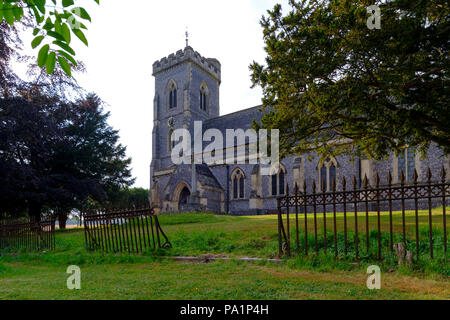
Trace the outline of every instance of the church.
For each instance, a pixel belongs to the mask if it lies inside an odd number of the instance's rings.
[[[282,159],[278,171],[270,174],[262,174],[260,164],[241,164],[217,163],[208,165],[204,163],[174,165],[171,155],[174,144],[171,137],[176,129],[187,129],[193,136],[194,122],[202,121],[202,130],[215,129],[226,135],[225,131],[231,129],[241,129],[245,131],[251,128],[254,121],[259,122],[264,113],[260,105],[226,115],[220,115],[221,64],[217,59],[204,57],[187,45],[184,49],[161,59],[153,64],[153,74],[155,78],[154,117],[152,136],[152,155],[150,185],[151,205],[160,212],[177,212],[202,211],[234,215],[254,215],[275,213],[277,208],[277,198],[297,184],[301,193],[305,181],[309,191],[314,180],[319,190],[332,191],[332,181],[337,181],[337,189],[341,188],[341,181],[344,176],[350,181],[355,176],[360,188],[366,175],[371,186],[375,184],[376,172],[381,176],[381,184],[385,184],[387,175],[391,172],[394,184],[399,184],[402,171],[405,176],[405,183],[413,183],[414,170],[418,171],[419,181],[425,181],[427,167],[431,168],[434,180],[438,180],[442,166],[450,173],[450,157],[435,145],[431,146],[426,157],[422,157],[411,148],[397,156],[393,154],[386,161],[375,161],[365,158],[353,159],[349,156],[331,157],[322,157],[312,154],[297,155]],[[236,143],[233,150],[246,152],[248,145]]]

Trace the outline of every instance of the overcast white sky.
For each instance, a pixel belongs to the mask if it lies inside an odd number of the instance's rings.
[[[287,8],[287,0],[173,0],[169,1],[155,0],[102,0],[100,6],[95,5],[94,0],[81,0],[79,4],[88,8],[93,21],[89,26],[87,34],[90,46],[86,48],[78,42],[74,47],[77,52],[77,58],[85,62],[88,73],[76,76],[82,86],[88,91],[96,92],[108,105],[107,110],[111,111],[110,124],[116,129],[120,130],[121,142],[127,146],[128,156],[132,157],[133,176],[137,177],[135,186],[148,188],[149,182],[151,155],[151,134],[153,119],[154,80],[152,76],[152,64],[163,57],[184,48],[186,26],[190,35],[190,45],[203,56],[216,58],[222,63],[221,108],[221,115],[261,104],[261,89],[251,89],[249,65],[253,60],[263,63],[265,55],[263,48],[262,29],[259,23],[261,17],[278,2]]]

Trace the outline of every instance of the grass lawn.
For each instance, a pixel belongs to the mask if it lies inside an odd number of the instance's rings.
[[[84,248],[84,232],[80,229],[56,232],[56,252],[29,253],[25,252],[17,254],[3,252],[0,256],[0,299],[311,299],[450,299],[450,270],[448,262],[444,261],[438,243],[435,248],[437,257],[433,262],[425,256],[412,268],[398,268],[394,258],[387,249],[384,262],[378,262],[369,254],[357,262],[351,257],[334,260],[332,250],[327,254],[311,254],[307,257],[301,255],[286,260],[280,264],[265,262],[252,263],[237,261],[220,261],[212,263],[183,263],[171,260],[168,256],[198,256],[209,254],[231,257],[252,257],[271,258],[277,256],[277,216],[240,217],[218,216],[207,214],[162,215],[160,221],[173,245],[173,249],[136,255],[89,252]],[[368,265],[378,264],[382,270],[382,290],[371,291],[366,288],[367,277],[366,270]],[[82,272],[82,289],[78,291],[69,291],[66,286],[67,275],[66,270],[69,265],[78,265]],[[421,248],[426,251],[426,232],[427,212],[421,212]],[[407,213],[408,237],[414,238],[414,218],[412,213]],[[382,231],[389,231],[389,216],[382,214]],[[436,210],[432,219],[442,227],[442,211]],[[400,231],[401,214],[395,212],[394,219],[395,230]],[[370,214],[371,229],[376,228],[376,215]],[[338,229],[342,231],[343,217],[338,215]],[[364,229],[364,218],[361,214],[360,229]],[[349,216],[348,222],[350,231],[353,217]],[[311,217],[308,224],[311,232],[313,225]],[[442,230],[434,228],[438,238]],[[313,248],[313,236],[310,240],[310,247]],[[333,227],[331,218],[327,226]],[[371,233],[371,242],[376,240]],[[296,239],[293,231],[292,240]]]

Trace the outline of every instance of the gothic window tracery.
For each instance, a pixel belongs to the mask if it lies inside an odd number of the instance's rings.
[[[169,91],[168,97],[168,101],[169,109],[172,109],[177,108],[177,88],[175,83],[172,79],[169,83],[168,91]]]
[[[415,149],[413,148],[408,148],[401,152],[398,157],[397,162],[398,160],[398,181],[401,181],[401,173],[403,172],[406,181],[404,182],[413,182],[414,180],[414,172],[416,168],[415,161]]]
[[[200,109],[206,112],[208,111],[208,104],[209,94],[208,89],[205,83],[203,83],[201,87],[199,92],[200,100]]]
[[[326,158],[320,162],[318,167],[319,173],[319,184],[318,182],[319,190],[321,191],[326,190],[324,191],[328,192],[332,191],[333,181],[337,183],[336,179],[337,177],[337,167],[338,167],[337,163],[335,159],[331,157],[327,157],[329,158]]]
[[[233,192],[232,192],[234,200],[243,199],[245,198],[245,177],[241,169],[236,169],[233,173],[231,178],[232,182],[232,184]]]
[[[272,196],[284,195],[286,190],[286,170],[282,167],[280,166],[279,170],[271,176],[271,192]]]

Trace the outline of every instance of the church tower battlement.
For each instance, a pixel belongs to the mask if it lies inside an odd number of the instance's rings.
[[[153,76],[157,76],[158,74],[178,65],[186,62],[190,62],[195,64],[206,72],[208,73],[220,83],[221,81],[221,64],[217,59],[213,58],[206,58],[202,56],[196,51],[195,51],[189,46],[183,50],[179,50],[175,53],[170,54],[169,56],[165,57],[160,60],[154,62],[153,67]]]

